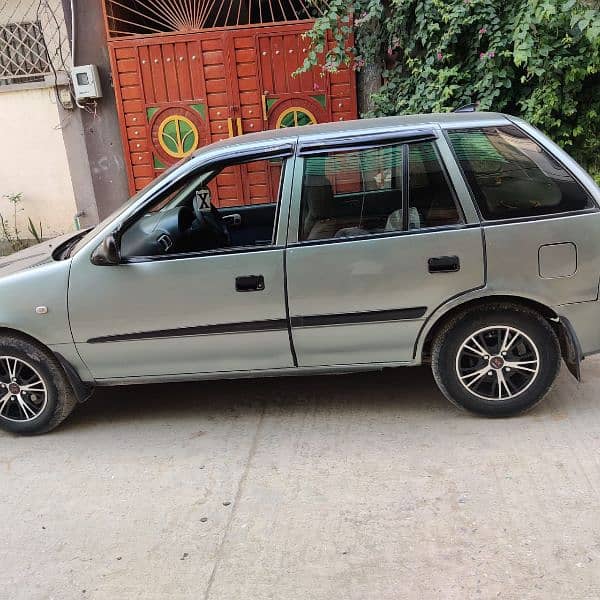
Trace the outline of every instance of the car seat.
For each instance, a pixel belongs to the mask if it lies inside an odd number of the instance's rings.
[[[390,214],[386,222],[385,231],[401,231],[403,227],[402,222],[402,209],[398,209]],[[409,230],[421,228],[421,217],[419,211],[414,207],[409,207],[409,222],[408,226]]]
[[[338,229],[336,220],[334,217],[334,199],[332,186],[328,178],[320,175],[312,175],[305,178],[304,186],[305,186],[304,194],[305,198],[306,213],[303,217],[302,230],[302,240],[309,240],[333,238]]]

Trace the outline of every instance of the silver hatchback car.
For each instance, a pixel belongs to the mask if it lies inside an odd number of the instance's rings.
[[[98,227],[28,249],[0,262],[0,427],[21,434],[43,433],[56,427],[95,387],[143,382],[361,371],[431,363],[439,388],[453,403],[486,416],[510,416],[531,408],[546,394],[558,374],[561,358],[577,378],[581,359],[600,350],[600,189],[576,162],[532,126],[503,114],[474,113],[398,117],[319,125],[252,134],[207,146],[167,171]]]

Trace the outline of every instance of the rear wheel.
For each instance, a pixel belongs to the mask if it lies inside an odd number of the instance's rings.
[[[547,321],[533,311],[525,308],[493,306],[468,312],[449,323],[438,336],[433,346],[432,363],[434,376],[442,392],[454,403],[470,411],[487,416],[511,416],[528,410],[540,401],[549,390],[557,375],[560,367],[560,350],[557,336]]]
[[[61,366],[54,356],[40,346],[20,337],[2,337],[0,341],[0,428],[10,432],[26,435],[45,433],[57,427],[73,410],[77,402],[76,397]]]

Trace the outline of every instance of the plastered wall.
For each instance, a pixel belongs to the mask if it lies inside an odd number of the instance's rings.
[[[54,90],[49,88],[12,91],[0,91],[0,212],[5,219],[10,217],[12,223],[12,205],[3,195],[22,193],[24,198],[19,204],[18,220],[23,237],[31,237],[27,233],[27,217],[31,217],[35,223],[42,222],[44,237],[49,237],[75,229],[74,220],[77,211],[69,171]]]

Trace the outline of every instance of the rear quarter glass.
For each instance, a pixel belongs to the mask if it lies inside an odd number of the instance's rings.
[[[448,138],[479,210],[484,220],[497,220],[551,215],[589,209],[595,206],[590,194],[557,159],[536,141],[515,125],[508,125],[449,131]]]

